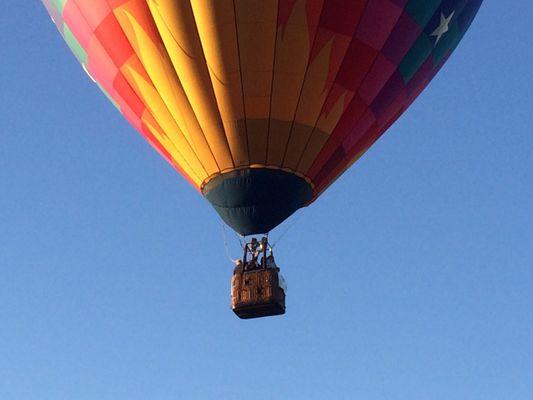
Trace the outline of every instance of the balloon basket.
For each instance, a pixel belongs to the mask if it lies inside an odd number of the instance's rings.
[[[248,271],[235,271],[231,281],[231,305],[232,309],[237,316],[242,319],[248,319],[279,315],[285,314],[285,292],[280,283],[279,268],[259,268],[259,269]]]

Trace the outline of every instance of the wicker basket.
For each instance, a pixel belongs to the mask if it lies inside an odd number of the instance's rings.
[[[260,268],[249,271],[236,271],[233,276],[231,282],[231,303],[232,309],[239,318],[246,319],[285,314],[285,293],[280,285],[279,272],[279,268]]]

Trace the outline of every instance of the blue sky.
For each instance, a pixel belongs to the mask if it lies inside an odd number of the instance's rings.
[[[531,32],[533,5],[523,0],[511,2],[486,0],[464,41],[441,73],[398,123],[348,172],[315,203],[287,223],[296,222],[276,247],[278,261],[288,282],[288,313],[282,317],[240,322],[229,309],[229,283],[232,267],[225,255],[220,221],[207,203],[134,132],[87,77],[68,50],[39,2],[17,2],[0,15],[0,350],[0,398],[21,400],[214,399],[412,399],[525,399],[533,397],[533,105],[533,36]],[[234,236],[229,238],[233,256],[240,254]],[[283,234],[284,225],[272,237]]]

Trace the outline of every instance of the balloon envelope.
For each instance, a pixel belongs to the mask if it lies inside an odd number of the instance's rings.
[[[132,125],[183,175],[207,198],[226,222],[241,234],[263,233],[275,227],[299,208],[309,204],[368,149],[408,107],[435,75],[462,38],[483,0],[42,0],[62,35],[87,72]]]

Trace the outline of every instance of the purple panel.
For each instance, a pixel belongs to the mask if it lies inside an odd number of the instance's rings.
[[[403,9],[389,0],[369,0],[367,7],[362,17],[356,33],[356,37],[378,50],[382,48],[394,27],[401,14]]]
[[[408,13],[403,12],[398,21],[395,27],[383,48],[382,53],[391,61],[398,66],[402,60],[417,39],[422,30],[413,18]]]

